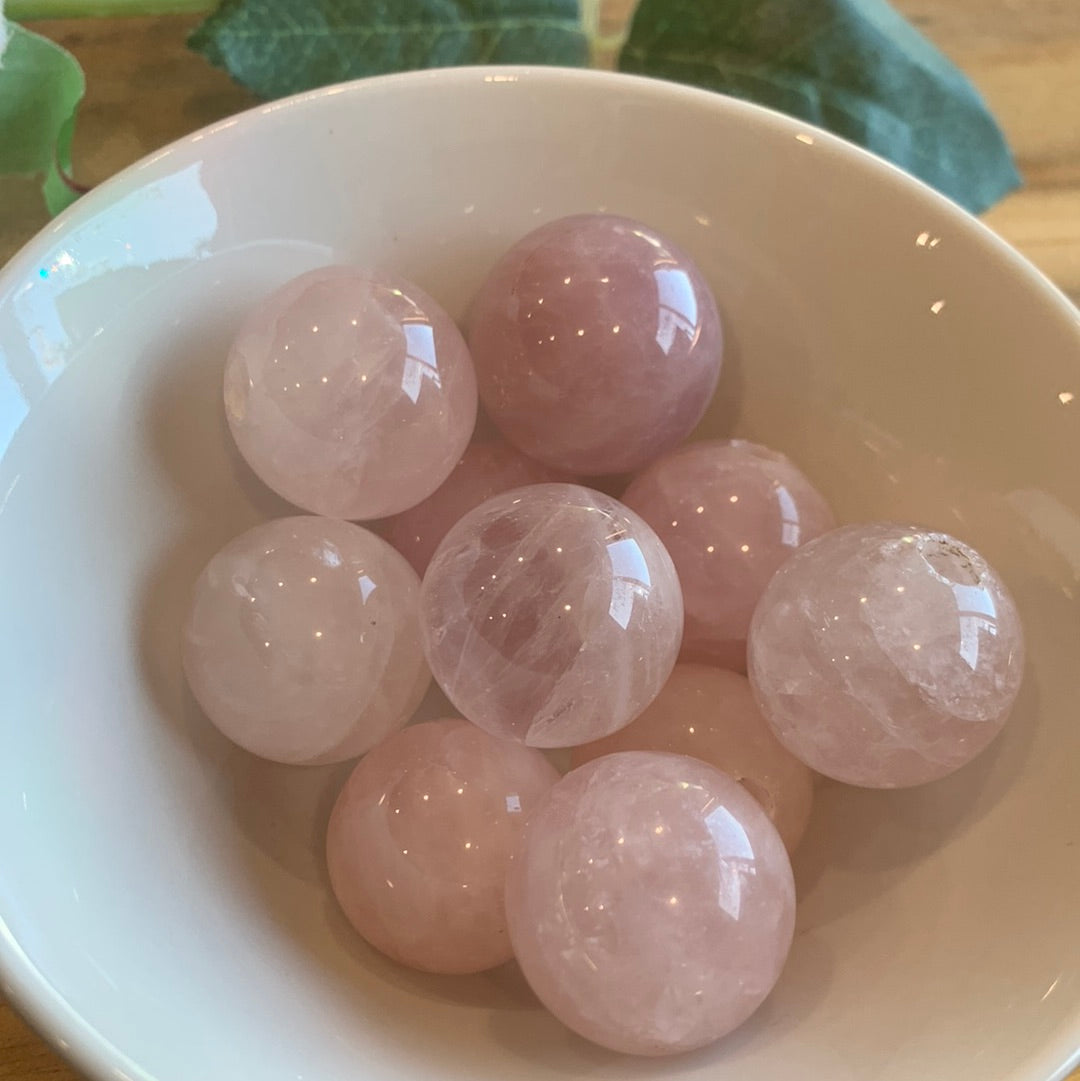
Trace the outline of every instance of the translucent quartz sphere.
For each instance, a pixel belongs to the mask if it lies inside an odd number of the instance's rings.
[[[549,791],[530,817],[508,874],[506,902],[510,934],[517,960],[536,995],[561,1021],[584,1037],[618,1051],[647,1055],[676,1053],[702,1046],[728,1033],[753,1013],[778,979],[793,937],[795,894],[790,864],[781,838],[756,801],[731,776],[685,756],[628,751],[595,760],[571,772]]]
[[[236,337],[226,363],[224,393],[227,419],[240,452],[260,478],[283,497],[311,512],[351,519],[377,518],[402,511],[430,495],[448,475],[471,437],[477,410],[475,376],[465,343],[450,317],[426,293],[402,278],[343,265],[318,269],[290,281],[263,301],[247,318]]]
[[[421,503],[381,523],[380,534],[407,558],[417,573],[423,576],[435,550],[448,531],[463,515],[494,495],[525,485],[566,480],[560,472],[529,458],[501,438],[469,445],[449,476],[435,492]]]
[[[655,697],[671,673],[678,651],[683,617],[681,589],[669,556],[653,531],[635,514],[610,497],[574,484],[546,484],[517,489],[494,497],[462,518],[447,535],[431,560],[421,588],[421,615],[424,646],[433,674],[454,705],[469,719],[491,733],[539,747],[565,747],[599,738],[631,722]]]
[[[749,643],[749,675],[757,702],[781,742],[811,767],[835,779],[858,785],[885,788],[917,785],[952,773],[984,749],[1004,725],[1020,686],[1024,660],[1023,633],[1017,608],[1000,578],[976,551],[948,535],[894,523],[873,523],[842,528],[812,542],[787,561],[768,585],[752,620]]]
[[[812,771],[779,743],[756,706],[747,678],[733,671],[696,664],[679,663],[653,703],[633,723],[604,739],[575,748],[570,758],[573,768],[602,756],[622,751],[661,751],[695,757],[731,775],[757,800],[778,830],[789,852],[793,851],[803,837],[812,807],[814,782]]]
[[[489,736],[464,720],[446,719],[408,727],[384,741],[357,765],[338,798],[328,826],[327,852],[332,889],[351,923],[370,944],[405,965],[438,973],[475,973],[508,961],[512,955],[505,919],[504,885],[511,852],[526,818],[559,776],[541,752]]]
[[[192,690],[207,715],[225,735],[254,754],[283,763],[329,763],[360,755],[408,720],[429,686],[430,674],[422,653],[418,615],[419,582],[410,565],[382,539],[352,523],[314,517],[293,517],[265,522],[234,539],[212,558],[195,584],[193,602],[182,635],[183,666]]]
[[[601,474],[631,471],[678,444],[700,419],[715,389],[722,358],[722,333],[715,303],[702,276],[686,253],[648,227],[622,217],[587,213],[550,222],[521,239],[503,256],[481,288],[470,313],[469,336],[482,399],[493,420],[506,436],[530,456],[575,473]]]
[[[776,569],[798,546],[835,527],[830,507],[797,467],[782,454],[746,441],[714,440],[691,444],[653,463],[634,479],[621,498],[654,528],[673,558],[684,590],[685,616],[682,657],[746,671],[746,638],[755,605]]]

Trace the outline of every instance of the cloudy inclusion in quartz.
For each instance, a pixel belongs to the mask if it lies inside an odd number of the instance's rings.
[[[669,676],[678,652],[683,616],[681,589],[670,557],[648,524],[611,497],[574,484],[543,484],[517,489],[494,497],[463,517],[446,536],[429,565],[422,587],[421,616],[424,647],[437,681],[463,715],[489,732],[539,747],[565,747],[599,738],[630,722],[652,701]]]
[[[491,417],[503,433],[529,456],[574,473],[599,475],[634,470],[678,444],[701,418],[715,389],[722,359],[722,332],[715,302],[695,263],[673,243],[644,224],[613,215],[583,214],[548,223],[519,240],[498,262],[476,296],[469,316],[469,336],[481,397]]]
[[[691,1050],[725,1035],[753,1013],[777,981],[792,941],[795,907],[793,873],[781,838],[756,801],[730,776],[690,757],[627,751],[594,760],[571,772],[549,791],[529,819],[507,879],[507,914],[515,955],[538,998],[568,1027],[603,1046],[632,1054],[659,1055]]]
[[[407,562],[382,539],[352,523],[317,517],[298,516],[265,522],[234,539],[212,558],[195,584],[191,608],[182,633],[182,660],[191,689],[208,716],[226,736],[255,754],[280,762],[299,764],[331,762],[358,756],[408,720],[426,691],[431,678],[422,652],[418,622],[419,580]]]
[[[224,393],[227,420],[240,452],[260,478],[284,498],[311,512],[346,519],[372,519],[400,512],[430,495],[448,475],[473,434],[477,405],[475,376],[465,342],[448,314],[416,286],[400,277],[337,265],[312,271],[285,284],[252,311],[236,336],[226,363]]]
[[[511,851],[528,815],[559,776],[541,752],[493,737],[463,720],[447,719],[411,726],[385,740],[358,764],[339,795],[329,823],[326,853],[334,893],[351,923],[372,945],[404,964],[428,971],[446,973],[478,972],[508,961],[512,953],[506,926],[504,888]]]
[[[903,787],[934,780],[958,769],[986,747],[1004,726],[1020,686],[1024,662],[1023,632],[1017,608],[1002,580],[977,552],[949,535],[891,523],[873,523],[839,529],[808,544],[779,569],[767,588],[752,620],[749,643],[749,673],[757,702],[782,744],[813,768],[836,779],[870,787]]]

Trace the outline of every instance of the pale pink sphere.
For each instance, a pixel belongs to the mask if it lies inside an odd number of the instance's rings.
[[[756,801],[733,778],[703,762],[683,756],[646,752],[624,752],[595,760],[571,772],[549,791],[528,822],[507,878],[507,916],[515,955],[530,985],[547,1008],[578,1034],[616,1051],[656,1056],[687,1051],[719,1039],[747,1019],[767,996],[780,975],[793,937],[796,894],[789,860],[781,838]]]
[[[560,472],[527,457],[506,441],[497,438],[487,442],[475,442],[469,445],[449,476],[433,494],[414,507],[384,521],[379,527],[381,535],[406,557],[419,575],[423,575],[438,545],[449,530],[463,515],[494,495],[520,486],[567,480]]]
[[[814,769],[842,782],[877,788],[908,787],[940,778],[963,766],[989,744],[1005,723],[1020,687],[1024,662],[1023,632],[1018,611],[1003,581],[977,552],[949,535],[895,523],[872,523],[842,528],[809,543],[782,566],[765,591],[752,622],[749,643],[749,675],[757,703],[782,744]]]
[[[437,973],[475,973],[509,961],[512,955],[505,914],[505,879],[511,853],[525,820],[559,776],[541,752],[492,737],[462,719],[444,719],[408,727],[381,743],[358,764],[339,795],[328,826],[327,853],[332,888],[349,921],[370,944],[405,965]]]
[[[499,261],[477,294],[470,314],[469,335],[482,400],[496,425],[529,456],[572,472],[596,475],[632,471],[681,442],[701,417],[715,389],[722,359],[722,332],[715,302],[703,277],[687,254],[651,228],[614,215],[582,214],[548,223],[518,241]]]
[[[783,455],[760,445],[740,440],[711,440],[688,445],[653,463],[634,479],[621,498],[654,528],[673,558],[684,590],[685,616],[682,658],[746,671],[746,639],[753,611],[769,579],[798,546],[833,528],[836,522],[827,503],[798,468]]]
[[[192,691],[209,718],[228,738],[259,756],[281,762],[299,764],[336,762],[360,755],[408,720],[429,686],[430,674],[422,653],[418,615],[419,582],[410,565],[382,539],[351,522],[300,516],[265,522],[234,539],[212,558],[195,584],[192,605],[182,633],[182,663]]]
[[[757,800],[778,830],[789,852],[793,852],[803,837],[812,807],[814,783],[812,771],[779,743],[756,706],[747,678],[733,671],[697,664],[679,663],[658,696],[633,723],[606,738],[573,749],[570,762],[574,768],[596,758],[622,751],[661,751],[695,757],[731,775]]]
[[[675,569],[654,532],[638,516],[607,495],[572,484],[546,484],[516,489],[492,498],[460,519],[439,546],[423,580],[421,606],[424,646],[434,676],[451,701],[467,718],[493,734],[538,747],[565,747],[594,740],[627,724],[653,700],[669,676],[678,652],[682,623],[682,597]]]
[[[227,420],[240,452],[262,480],[284,498],[314,513],[353,519],[377,518],[402,511],[430,495],[448,475],[470,439],[478,409],[475,376],[465,341],[447,313],[415,285],[397,276],[342,265],[314,270],[285,284],[250,313],[235,339],[226,362],[224,393]]]

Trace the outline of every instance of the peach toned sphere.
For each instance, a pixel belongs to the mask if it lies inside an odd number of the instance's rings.
[[[587,213],[550,222],[518,241],[499,261],[479,291],[470,313],[469,338],[482,399],[494,423],[529,456],[575,473],[606,474],[634,470],[681,442],[702,416],[717,384],[722,358],[722,333],[715,302],[702,276],[688,255],[653,229],[624,217]]]
[[[352,523],[316,517],[293,517],[266,522],[237,537],[213,557],[198,579],[182,639],[183,666],[192,691],[209,718],[230,739],[260,757],[293,764],[328,763],[358,756],[408,720],[429,686],[430,675],[422,653],[418,620],[419,580],[404,559],[379,537]]]
[[[505,963],[512,955],[505,917],[504,883],[511,852],[527,816],[559,776],[541,752],[491,737],[466,721],[446,719],[409,727],[385,740],[357,765],[336,802],[328,828],[327,852],[332,889],[351,923],[369,943],[403,964],[433,973],[474,973]]]
[[[1019,689],[1024,663],[1023,633],[1018,611],[1003,581],[977,552],[949,535],[895,523],[871,523],[839,529],[810,543],[784,565],[769,584],[754,615],[749,639],[749,673],[757,703],[780,741],[809,766],[837,780],[869,787],[891,788],[916,785],[948,775],[975,757],[1003,728]]]
[[[683,617],[681,591],[671,559],[649,526],[611,497],[577,485],[545,484],[517,489],[494,497],[463,517],[444,538],[424,577],[421,594],[421,617],[424,648],[436,680],[462,714],[492,734],[538,747],[566,747],[599,738],[629,723],[649,704],[669,677],[678,652]]]
[[[746,671],[746,638],[754,608],[771,576],[798,546],[833,528],[836,522],[827,503],[795,465],[782,454],[746,441],[711,440],[688,445],[653,463],[634,479],[621,498],[654,528],[672,556],[683,586],[686,608],[682,658]]]
[[[566,479],[560,472],[530,459],[503,439],[469,444],[449,476],[435,492],[421,503],[381,523],[380,532],[410,563],[419,575],[423,575],[438,545],[449,530],[463,515],[494,495],[520,486]]]
[[[224,394],[228,423],[241,454],[261,479],[284,498],[311,512],[339,518],[370,519],[400,512],[429,496],[449,474],[471,437],[477,410],[475,376],[464,340],[445,310],[403,277],[336,265],[309,272],[289,282],[265,299],[246,319],[234,341],[226,364]]]
[[[781,838],[756,801],[732,777],[700,761],[685,756],[626,751],[595,760],[571,772],[553,787],[530,818],[507,877],[507,914],[515,955],[531,987],[552,1013],[577,1033],[613,1050],[645,1056],[689,1051],[720,1038],[747,1019],[771,991],[784,965],[794,933],[795,893],[790,863]]]
[[[779,743],[756,706],[747,679],[735,671],[680,662],[654,702],[632,724],[599,741],[575,748],[570,758],[573,768],[602,756],[622,751],[660,751],[692,756],[728,773],[753,795],[778,830],[789,852],[796,848],[804,834],[813,803],[813,772]]]

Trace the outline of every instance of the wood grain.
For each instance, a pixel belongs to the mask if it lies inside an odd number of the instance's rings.
[[[986,214],[985,221],[1036,264],[1072,299],[1080,304],[1080,0],[897,0],[897,6],[974,80],[999,119],[1016,154],[1027,185]],[[184,39],[195,19],[177,18],[59,21],[35,27],[68,47],[84,63],[89,87],[75,146],[76,175],[92,184],[175,138],[254,103],[250,95],[184,48]],[[0,1081],[78,1081],[78,1077],[6,1006],[0,1003]],[[0,178],[0,263],[47,222],[36,186],[26,182]],[[635,0],[606,0],[601,23],[605,32],[617,31],[631,11]]]

